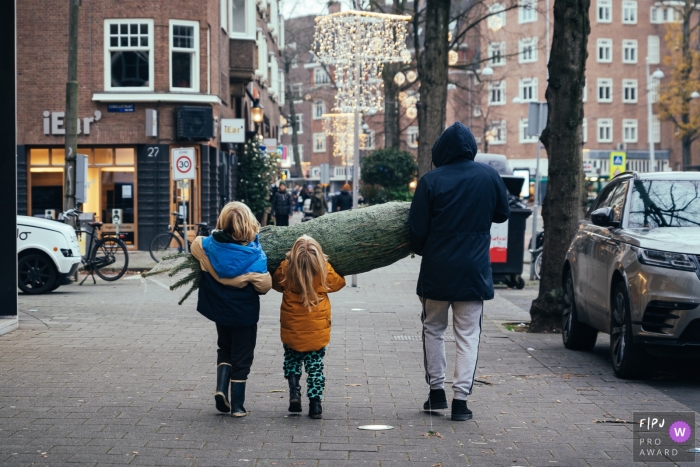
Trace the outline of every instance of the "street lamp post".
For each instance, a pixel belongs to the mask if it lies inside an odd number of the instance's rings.
[[[650,165],[649,172],[655,172],[655,149],[653,132],[652,95],[652,88],[653,80],[656,79],[660,80],[664,77],[664,73],[659,68],[650,75],[649,59],[647,56],[646,61],[647,89],[647,108],[648,130],[649,154]]]

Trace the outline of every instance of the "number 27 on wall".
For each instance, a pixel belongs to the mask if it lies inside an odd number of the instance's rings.
[[[148,147],[147,149],[148,153],[148,157],[157,157],[159,152],[159,147]]]

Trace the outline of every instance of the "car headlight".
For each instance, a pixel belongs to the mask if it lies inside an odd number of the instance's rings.
[[[690,271],[697,271],[697,266],[695,260],[689,255],[684,254],[639,248],[634,248],[637,254],[640,263],[653,266]]]

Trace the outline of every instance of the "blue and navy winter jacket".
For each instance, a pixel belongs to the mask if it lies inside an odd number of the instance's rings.
[[[271,288],[271,277],[267,270],[267,258],[257,238],[247,246],[228,241],[221,232],[215,231],[214,235],[207,237],[197,237],[192,244],[191,253],[200,263],[202,271],[198,293],[197,310],[204,316],[218,324],[235,327],[244,327],[258,323],[260,310],[259,295],[264,294]]]

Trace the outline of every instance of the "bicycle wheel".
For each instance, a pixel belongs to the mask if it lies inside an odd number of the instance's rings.
[[[150,254],[154,261],[159,263],[163,257],[169,254],[179,253],[183,251],[181,240],[172,233],[162,233],[153,238],[149,248]]]
[[[106,237],[97,241],[94,248],[92,257],[94,262],[95,273],[101,278],[106,281],[115,281],[122,277],[126,271],[128,266],[128,255],[126,245],[119,239],[115,237]]]

